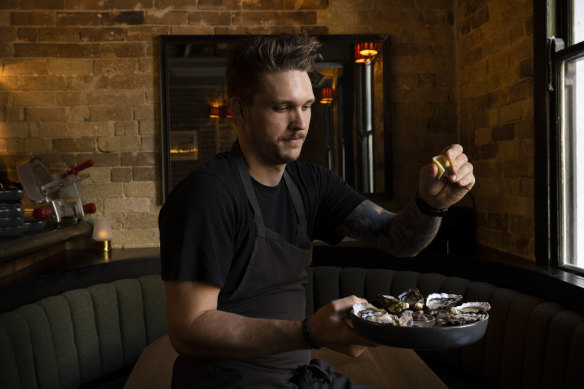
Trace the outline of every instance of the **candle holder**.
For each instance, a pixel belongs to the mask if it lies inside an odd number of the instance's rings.
[[[112,231],[111,224],[108,218],[102,217],[94,219],[93,235],[93,239],[96,244],[96,248],[100,251],[106,252],[110,252],[112,248],[111,243],[112,235]]]

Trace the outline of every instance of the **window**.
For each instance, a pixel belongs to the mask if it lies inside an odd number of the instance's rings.
[[[550,13],[555,20],[548,20],[548,60],[550,65],[549,82],[549,112],[551,171],[550,186],[553,193],[550,197],[550,218],[555,237],[551,237],[557,244],[557,250],[551,252],[552,261],[561,267],[584,270],[584,21],[584,0],[556,0],[548,9],[556,11]]]

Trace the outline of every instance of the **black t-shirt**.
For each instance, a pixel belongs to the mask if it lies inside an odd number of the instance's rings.
[[[173,190],[161,210],[159,220],[162,266],[162,277],[166,280],[196,280],[219,286],[222,294],[231,292],[238,284],[250,257],[257,231],[252,210],[238,172],[234,152],[225,152],[202,164]],[[298,188],[301,195],[307,219],[307,235],[312,240],[318,239],[331,244],[337,244],[343,237],[334,232],[336,228],[364,198],[346,183],[343,179],[326,168],[300,161],[287,164],[286,170]],[[284,180],[275,188],[263,186],[252,179],[266,227],[276,231],[293,243],[297,227],[297,218]]]

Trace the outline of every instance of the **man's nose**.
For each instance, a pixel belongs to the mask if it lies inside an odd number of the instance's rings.
[[[291,119],[290,128],[294,130],[302,130],[308,128],[308,124],[310,120],[310,110],[304,110],[300,107],[292,111],[292,115]]]

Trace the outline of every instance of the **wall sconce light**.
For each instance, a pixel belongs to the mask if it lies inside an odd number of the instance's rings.
[[[231,118],[232,116],[231,111],[229,106],[225,106],[224,109],[226,119],[227,118]]]
[[[355,44],[355,63],[364,63],[368,66],[374,58],[378,53],[379,48],[379,44],[376,42],[364,42]]]
[[[112,250],[111,244],[112,234],[112,228],[109,219],[104,217],[94,219],[93,234],[93,239],[96,243],[96,247],[101,251],[108,252]]]
[[[211,106],[210,111],[209,117],[212,118],[220,118],[220,107],[216,106]]]
[[[328,87],[325,87],[321,89],[320,96],[320,103],[325,104],[331,104],[334,100],[334,92],[332,88]]]

